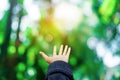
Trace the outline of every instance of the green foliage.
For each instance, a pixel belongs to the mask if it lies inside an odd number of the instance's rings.
[[[8,48],[8,55],[10,56],[14,55],[16,51],[16,47],[14,45],[10,45]]]
[[[5,33],[5,31],[6,23],[8,15],[8,11],[7,10],[4,14],[3,18],[0,20],[0,45],[3,43],[6,31]]]
[[[117,0],[104,0],[104,1],[100,8],[99,7],[99,12],[101,16],[101,19],[103,23],[109,23],[111,17],[114,12],[116,6]]]
[[[18,0],[18,3],[22,5],[23,5],[24,1],[25,0]]]

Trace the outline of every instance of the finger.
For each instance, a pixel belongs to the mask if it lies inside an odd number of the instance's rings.
[[[57,55],[56,54],[56,46],[54,46],[53,52],[53,56]]]
[[[40,55],[47,61],[49,57],[43,52],[40,52]]]
[[[68,46],[66,45],[64,50],[63,55],[66,55]]]
[[[63,49],[63,45],[61,45],[59,53],[59,55],[62,55]]]
[[[68,59],[71,51],[71,48],[69,46],[66,56],[68,56]]]

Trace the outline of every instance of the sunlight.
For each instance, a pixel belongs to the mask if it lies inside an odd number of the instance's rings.
[[[4,15],[4,11],[6,11],[9,7],[8,3],[9,5],[8,0],[0,0],[0,21]]]
[[[64,30],[68,31],[72,30],[75,25],[78,24],[78,23],[81,19],[82,17],[81,10],[74,5],[73,4],[62,2],[64,3],[62,3],[57,6],[56,5],[54,16],[57,21],[58,25],[59,23],[59,28],[63,30],[66,29]]]
[[[102,58],[104,65],[105,65],[110,68],[114,67],[118,65],[120,65],[120,57],[118,56],[114,56],[112,51],[111,51],[107,48],[106,48],[104,43],[102,42],[98,43],[98,44],[96,48],[97,54],[99,58]]]
[[[120,65],[120,57],[116,56],[111,55],[113,54],[108,53],[104,56],[103,60],[104,64],[108,67],[110,68],[113,67]]]
[[[35,21],[34,20],[36,21],[40,19],[40,15],[39,6],[36,4],[32,2],[34,1],[30,0],[25,0],[24,6],[28,14],[28,16],[31,20]]]

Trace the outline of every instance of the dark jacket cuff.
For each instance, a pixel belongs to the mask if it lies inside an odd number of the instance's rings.
[[[63,61],[56,61],[52,63],[51,63],[48,69],[47,76],[48,76],[54,73],[58,72],[62,73],[66,75],[70,78],[73,78],[71,66],[67,63]]]

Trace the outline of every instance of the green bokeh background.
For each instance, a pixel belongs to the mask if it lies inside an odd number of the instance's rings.
[[[89,7],[84,8],[86,10],[90,8],[92,11],[92,15],[89,15],[89,10],[87,13],[88,15],[85,14],[84,11],[81,11],[82,15],[82,18],[80,22],[73,26],[74,27],[70,30],[66,30],[63,26],[61,31],[57,26],[53,16],[55,6],[50,7],[47,3],[48,3],[52,5],[55,5],[51,2],[56,0],[32,0],[33,3],[38,3],[35,5],[43,5],[43,7],[38,7],[41,9],[39,10],[41,17],[36,22],[32,21],[35,24],[21,26],[21,25],[26,22],[23,22],[23,18],[28,15],[28,12],[25,7],[24,4],[26,0],[5,0],[8,2],[9,8],[5,9],[3,13],[0,14],[4,15],[0,18],[0,80],[44,80],[47,69],[49,65],[44,60],[39,54],[39,51],[43,51],[48,55],[52,55],[52,50],[54,45],[55,45],[59,48],[61,44],[68,45],[72,48],[72,49],[69,62],[73,69],[73,73],[74,77],[75,80],[120,80],[120,63],[114,67],[110,67],[104,64],[104,56],[102,57],[98,56],[96,49],[97,45],[101,42],[103,42],[105,47],[110,50],[113,50],[112,55],[120,58],[120,0],[75,0],[76,1],[80,2],[75,4],[71,2],[75,6],[79,9],[83,9],[85,3],[89,3],[92,5]],[[96,40],[95,46],[91,47],[92,44],[88,44],[91,39],[93,44]],[[112,43],[115,42],[116,48],[117,49],[113,49]],[[68,3],[73,0],[64,0],[62,1]],[[25,30],[21,29],[25,27],[26,27]],[[60,4],[59,1],[57,5]],[[44,7],[49,7],[45,9]],[[106,76],[109,75],[111,76]]]

